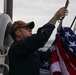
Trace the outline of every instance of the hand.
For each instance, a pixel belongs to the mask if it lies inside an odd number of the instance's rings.
[[[49,22],[50,23],[54,25],[55,25],[56,21],[60,19],[66,15],[67,15],[68,11],[65,7],[63,7],[59,9],[52,18]]]
[[[54,18],[56,18],[56,20],[58,20],[68,14],[68,10],[64,7],[61,8],[55,13]]]

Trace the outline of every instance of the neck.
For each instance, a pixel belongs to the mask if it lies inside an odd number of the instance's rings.
[[[21,40],[21,38],[17,37],[16,40],[17,41]]]

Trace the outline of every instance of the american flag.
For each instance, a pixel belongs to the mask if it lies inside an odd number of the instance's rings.
[[[76,75],[76,36],[74,32],[68,27],[62,27],[60,31],[60,32],[59,36],[58,36],[50,49],[52,50],[52,57],[50,59],[50,67],[51,75]]]

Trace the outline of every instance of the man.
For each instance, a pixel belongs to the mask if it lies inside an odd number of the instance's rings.
[[[38,56],[37,50],[42,47],[44,47],[45,43],[47,42],[49,38],[52,33],[53,29],[54,31],[55,26],[54,26],[57,20],[59,20],[61,17],[66,15],[67,11],[67,9],[66,9],[63,7],[59,9],[50,21],[40,28],[38,29],[37,34],[32,34],[32,30],[34,27],[34,22],[25,23],[25,22],[18,20],[20,21],[16,21],[11,25],[10,30],[10,34],[12,37],[14,41],[9,50],[9,54],[8,52],[9,58],[9,69],[10,67],[9,71],[9,75],[40,75],[39,73],[40,65],[41,61],[45,58],[40,54]],[[43,54],[44,57],[48,51],[45,53],[45,55]]]

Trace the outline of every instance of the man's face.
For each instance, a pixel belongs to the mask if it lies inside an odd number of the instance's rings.
[[[27,26],[27,27],[20,28],[15,32],[19,31],[17,32],[20,32],[15,34],[20,37],[20,39],[26,38],[32,35],[32,29],[31,29]]]

